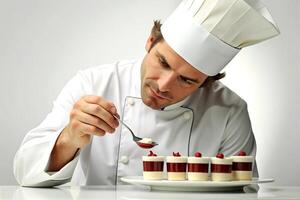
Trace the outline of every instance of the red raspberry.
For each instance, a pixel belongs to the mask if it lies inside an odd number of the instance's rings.
[[[157,156],[157,154],[153,153],[150,149],[150,154],[149,152],[148,156]]]
[[[224,158],[224,154],[220,153],[219,153],[215,156],[218,158],[223,159]]]
[[[173,152],[173,156],[178,157],[180,157],[181,156],[179,152],[175,153],[176,152]]]
[[[194,156],[195,154],[195,157],[202,157],[202,154],[199,152],[195,152]]]
[[[246,156],[247,155],[245,151],[240,151],[238,154],[238,156]]]
[[[152,156],[153,154],[153,153],[150,149],[150,152],[148,156]]]

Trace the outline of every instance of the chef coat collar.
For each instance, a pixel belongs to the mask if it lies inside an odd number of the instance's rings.
[[[140,58],[139,58],[134,65],[133,69],[134,87],[135,92],[134,92],[136,97],[141,98],[141,67],[144,57]],[[189,100],[190,96],[189,96],[184,99],[176,103],[163,108],[162,110],[166,111],[167,110],[172,110],[182,106]],[[135,78],[138,77],[140,78]]]
[[[189,100],[190,96],[189,96],[184,99],[176,103],[163,108],[164,111],[168,110],[172,110],[182,106]]]

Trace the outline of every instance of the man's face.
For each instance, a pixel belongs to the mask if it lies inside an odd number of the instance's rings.
[[[194,68],[181,57],[164,41],[158,43],[153,47],[151,48],[153,40],[150,35],[150,37],[147,42],[146,47],[147,53],[143,60],[142,64],[141,73],[141,94],[143,102],[148,106],[154,109],[160,109],[180,101],[191,94],[198,89],[201,84],[206,80],[207,76]]]

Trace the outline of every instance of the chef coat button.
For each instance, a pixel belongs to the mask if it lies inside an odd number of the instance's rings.
[[[124,164],[126,164],[130,161],[129,160],[128,156],[123,156],[120,158],[120,162]]]
[[[191,114],[189,112],[185,112],[183,115],[183,118],[187,120],[189,120],[191,118]]]
[[[133,106],[135,103],[133,99],[128,99],[128,105]]]

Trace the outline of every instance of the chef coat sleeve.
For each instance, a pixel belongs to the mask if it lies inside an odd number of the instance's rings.
[[[249,155],[253,155],[255,158],[256,152],[256,142],[255,137],[253,133],[246,102],[244,100],[240,99],[238,103],[230,108],[229,115],[225,130],[223,137],[221,146],[219,152],[222,152],[226,156],[230,156],[238,154],[239,151],[243,150]],[[256,164],[255,160],[253,168],[253,176],[258,178],[258,173]]]
[[[61,169],[57,172],[48,173],[47,170],[49,158],[52,150],[59,135],[69,121],[69,114],[75,102],[89,91],[90,84],[88,79],[83,72],[79,72],[76,76],[69,81],[54,102],[52,110],[40,125],[27,133],[14,158],[14,175],[18,183],[23,186],[40,187],[48,187],[62,184],[70,181],[78,160],[78,155]]]

